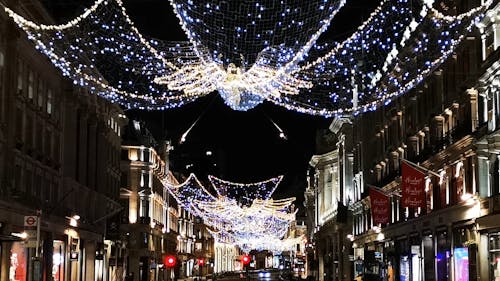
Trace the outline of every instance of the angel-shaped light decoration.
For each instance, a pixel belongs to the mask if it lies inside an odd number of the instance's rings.
[[[447,59],[478,20],[484,15],[493,0],[485,0],[484,4],[458,15],[448,15],[434,6],[434,0],[409,1],[405,0],[383,0],[366,21],[348,38],[339,42],[327,43],[322,36],[329,27],[332,20],[345,4],[346,0],[277,1],[271,0],[240,1],[204,0],[169,0],[188,39],[182,43],[147,39],[138,30],[128,16],[121,0],[97,0],[93,5],[76,18],[62,25],[50,25],[38,24],[26,19],[7,7],[6,11],[27,34],[41,52],[47,55],[54,65],[77,84],[93,92],[128,108],[151,109],[164,109],[178,107],[215,91],[221,95],[227,105],[236,110],[248,110],[266,101],[303,113],[326,116],[354,114],[374,109],[409,91]]]

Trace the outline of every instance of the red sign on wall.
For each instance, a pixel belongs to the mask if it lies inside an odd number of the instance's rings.
[[[420,207],[425,208],[426,204],[425,197],[425,174],[411,166],[403,160],[401,167],[402,179],[402,207]]]
[[[389,223],[390,211],[390,201],[388,196],[383,193],[383,192],[373,188],[369,188],[369,192],[371,208],[373,223],[375,225],[381,224],[385,224]]]

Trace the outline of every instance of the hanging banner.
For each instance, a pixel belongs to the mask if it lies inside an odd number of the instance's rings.
[[[425,174],[418,170],[413,167],[404,161],[403,160],[401,165],[402,183],[402,208],[411,207],[420,207],[425,208],[426,204],[425,197]]]
[[[373,223],[375,225],[381,224],[385,224],[389,223],[390,211],[390,204],[389,197],[382,192],[374,188],[370,188],[369,191],[370,200],[371,208]]]

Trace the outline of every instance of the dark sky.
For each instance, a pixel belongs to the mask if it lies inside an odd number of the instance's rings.
[[[279,197],[296,196],[298,200],[297,205],[301,206],[306,185],[305,177],[309,161],[315,150],[315,137],[317,129],[326,129],[331,121],[322,117],[315,117],[288,111],[267,102],[247,112],[234,111],[223,104],[222,99],[215,93],[213,93],[181,108],[162,112],[133,110],[128,112],[128,116],[145,121],[148,127],[158,139],[165,138],[171,140],[174,147],[173,156],[173,166],[177,171],[194,172],[202,179],[211,174],[226,180],[245,183],[265,180],[280,175],[285,176],[275,195]],[[141,32],[147,36],[164,40],[186,40],[168,0],[125,0],[125,5],[132,19]],[[326,40],[339,40],[348,36],[361,22],[367,18],[378,1],[358,0],[350,0],[333,22],[326,35]],[[68,18],[79,9],[89,6],[93,1],[46,0],[47,5],[64,17]],[[179,144],[180,137],[199,117],[199,120],[189,134],[185,143]],[[287,136],[286,140],[281,139],[271,120],[280,126]],[[212,156],[206,156],[206,151],[212,151]],[[193,166],[186,170],[188,163]]]

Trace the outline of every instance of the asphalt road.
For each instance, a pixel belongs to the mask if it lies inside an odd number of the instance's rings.
[[[215,281],[298,281],[301,279],[294,278],[293,275],[288,272],[276,270],[259,270],[255,271],[250,271],[247,276],[245,272],[231,272],[222,274],[217,276]]]

